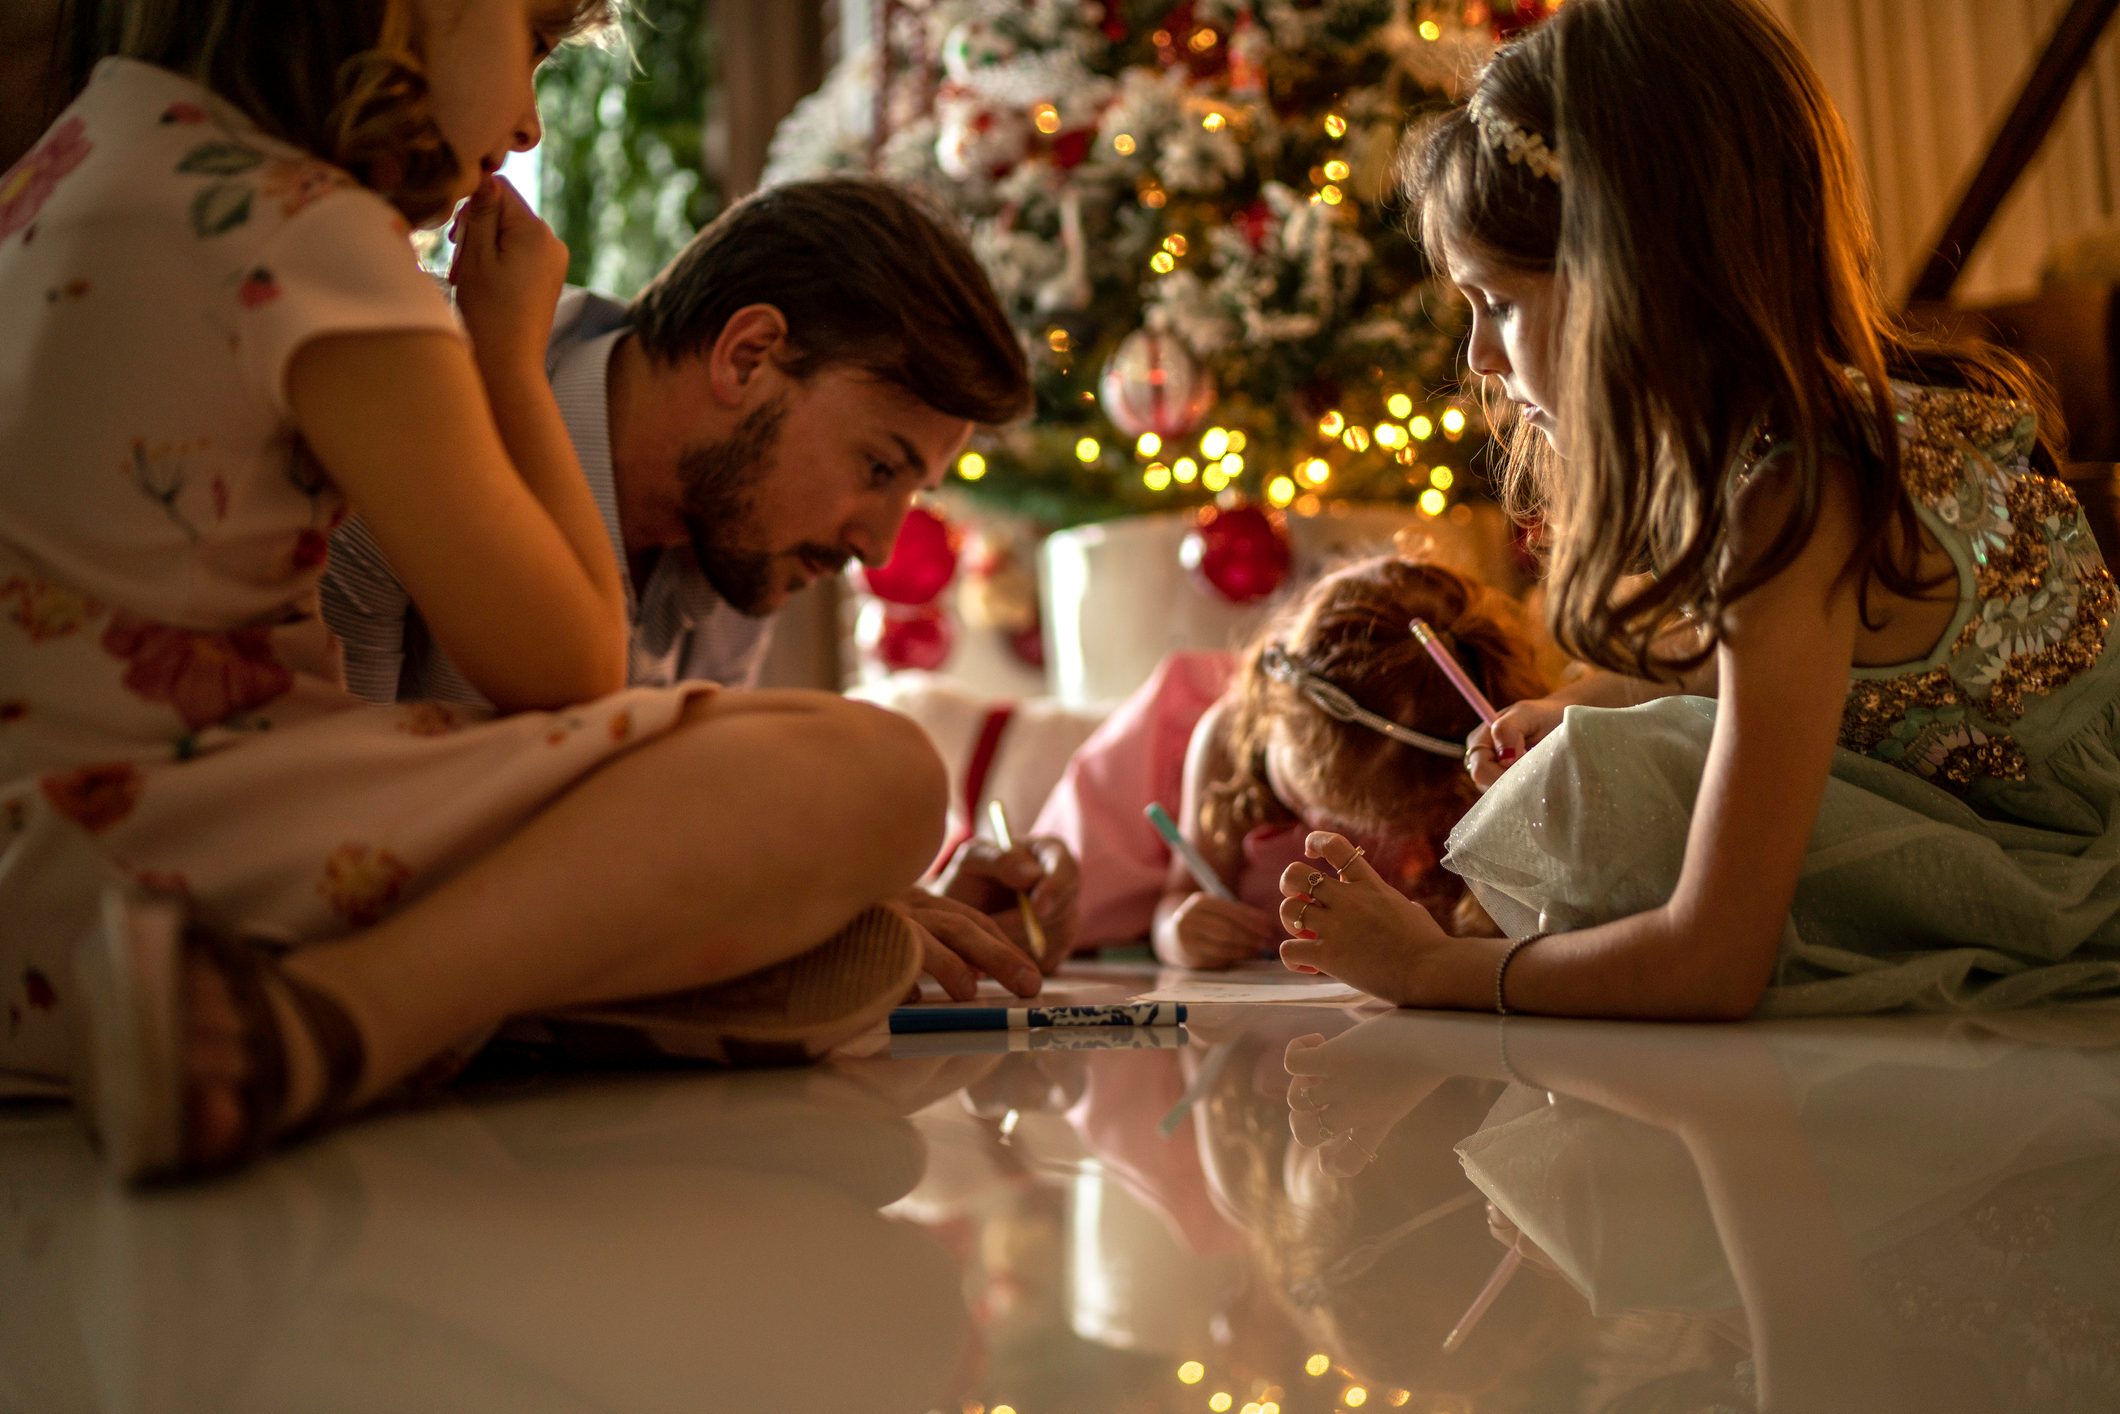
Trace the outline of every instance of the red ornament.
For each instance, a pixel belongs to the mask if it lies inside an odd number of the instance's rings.
[[[1507,41],[1551,17],[1552,8],[1550,0],[1491,0],[1489,23],[1497,40]]]
[[[891,671],[917,670],[934,671],[947,662],[954,648],[955,627],[940,605],[932,603],[914,606],[879,603],[868,606],[862,615],[857,636],[862,647]]]
[[[1285,524],[1279,515],[1250,502],[1233,505],[1203,507],[1180,548],[1180,564],[1229,602],[1240,604],[1251,603],[1270,595],[1285,582],[1291,567],[1291,551]]]
[[[953,579],[958,565],[958,532],[943,517],[924,507],[915,506],[908,512],[888,560],[879,567],[864,567],[860,573],[865,588],[877,597],[898,605],[928,605]]]

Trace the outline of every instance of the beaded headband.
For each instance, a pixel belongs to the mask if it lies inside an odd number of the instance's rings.
[[[1468,115],[1484,142],[1504,152],[1510,164],[1526,166],[1535,176],[1560,184],[1563,169],[1560,158],[1541,134],[1518,125],[1497,113],[1483,95],[1475,94],[1468,104]]]

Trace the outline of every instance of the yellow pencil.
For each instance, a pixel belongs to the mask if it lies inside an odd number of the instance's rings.
[[[1046,937],[1026,892],[1018,890],[1016,896],[1020,914],[1032,954],[1041,963],[1045,958],[1047,946]],[[988,804],[988,818],[996,842],[1004,852],[1013,850],[1014,844],[1004,808],[998,799],[989,799]]]

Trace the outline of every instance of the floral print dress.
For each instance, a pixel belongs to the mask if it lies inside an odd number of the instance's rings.
[[[2071,491],[2032,464],[2036,425],[2028,408],[1963,391],[1895,384],[1903,482],[1919,520],[1955,566],[1959,591],[1955,619],[1922,661],[1854,670],[1833,765],[1764,1009],[1780,1013],[1997,1008],[2046,999],[2120,998],[2120,636],[2112,633],[2116,586]],[[1710,699],[1677,696],[1626,710],[1570,708],[1563,726],[1505,775],[1457,827],[1446,858],[1510,934],[1587,926],[1662,905],[1674,889],[1716,710]]]
[[[345,691],[337,644],[318,617],[318,588],[331,531],[348,507],[292,429],[283,376],[296,350],[322,335],[431,330],[459,336],[452,311],[414,261],[402,219],[344,173],[267,136],[202,86],[148,65],[111,59],[26,158],[0,180],[0,742],[0,1070],[63,1080],[71,1052],[68,959],[108,885],[128,882],[181,893],[207,924],[288,943],[327,939],[373,923],[480,856],[598,765],[672,726],[695,687],[631,690],[567,712],[500,716],[434,703],[371,707]]]

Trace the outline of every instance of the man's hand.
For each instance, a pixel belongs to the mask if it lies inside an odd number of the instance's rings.
[[[1015,901],[1017,892],[1026,892],[1046,939],[1046,951],[1038,963],[1044,974],[1051,975],[1072,950],[1078,927],[1079,866],[1064,843],[1053,837],[1037,836],[1021,841],[1014,850],[1003,852],[989,840],[973,839],[960,848],[945,865],[937,885],[938,891],[987,915],[1025,953],[1030,949]]]
[[[992,977],[1020,997],[1034,996],[1042,989],[1042,974],[1023,948],[1007,936],[993,918],[964,902],[914,887],[894,901],[925,932],[923,968],[956,1001],[974,998],[981,975]]]

